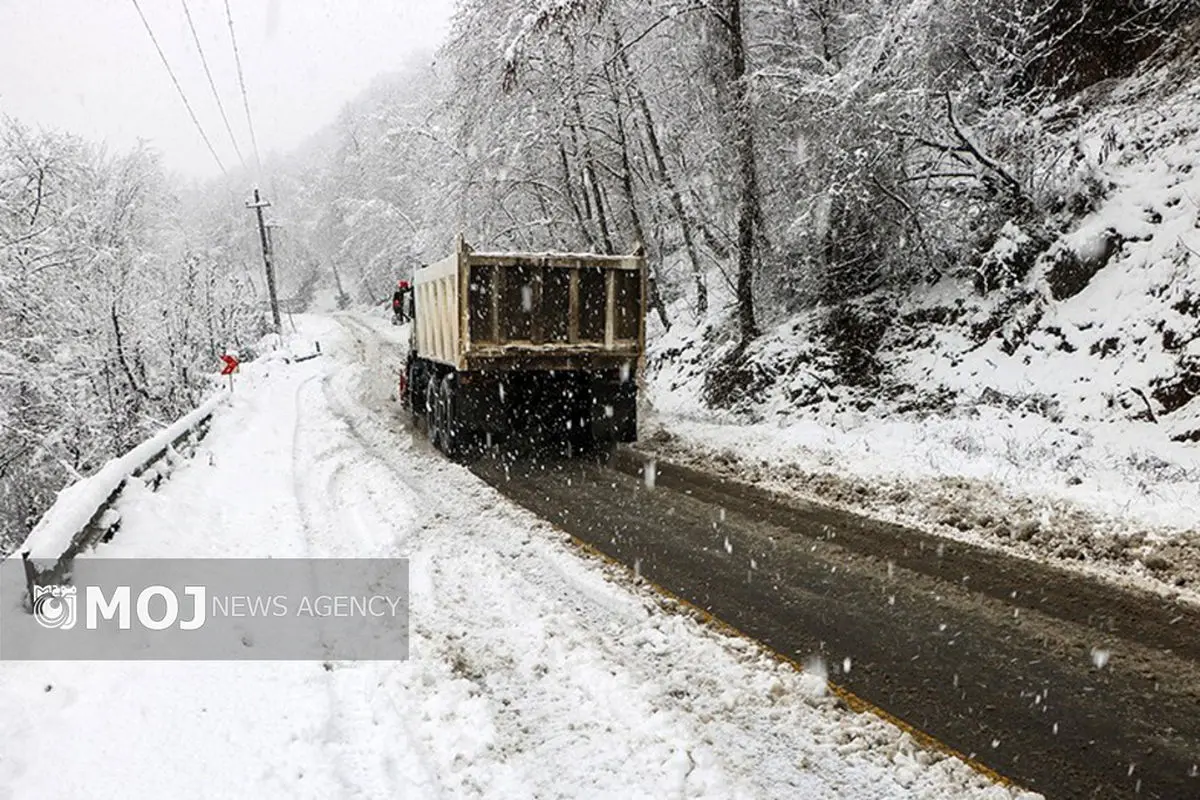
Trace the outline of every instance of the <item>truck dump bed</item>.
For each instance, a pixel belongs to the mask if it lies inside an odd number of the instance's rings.
[[[460,238],[454,255],[416,271],[414,281],[414,344],[417,355],[460,371],[537,369],[542,370],[600,369],[640,365],[645,339],[644,315],[646,286],[645,261],[641,255],[622,256],[558,253],[475,253]]]

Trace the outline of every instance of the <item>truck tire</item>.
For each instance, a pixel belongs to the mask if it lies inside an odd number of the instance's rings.
[[[440,442],[439,429],[441,422],[437,388],[432,378],[425,382],[425,410],[427,435],[431,444],[440,450]]]
[[[415,416],[427,416],[429,412],[429,407],[427,403],[427,385],[428,381],[427,372],[422,363],[415,359],[408,369],[408,396],[411,406],[410,411]]]
[[[438,447],[448,458],[455,459],[462,454],[462,434],[454,417],[454,394],[455,388],[453,375],[445,375],[442,380],[437,393],[439,426],[438,427]]]

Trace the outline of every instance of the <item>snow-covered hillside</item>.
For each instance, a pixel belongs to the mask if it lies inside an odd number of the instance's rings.
[[[737,347],[730,315],[718,312],[697,328],[678,325],[656,338],[649,361],[659,449],[683,457],[715,461],[734,474],[1027,554],[1122,575],[1197,597],[1200,576],[1200,198],[1200,72],[1186,51],[1152,64],[1135,79],[1112,81],[1045,113],[1077,118],[1077,144],[1099,186],[1094,209],[1066,219],[1053,235],[1008,224],[978,263],[896,300],[881,293],[843,306],[825,306],[779,321],[730,368],[725,361]],[[979,275],[1006,276],[1008,290],[978,293]]]

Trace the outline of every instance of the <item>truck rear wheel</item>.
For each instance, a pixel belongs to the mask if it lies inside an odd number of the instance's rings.
[[[438,392],[438,446],[445,455],[452,459],[459,457],[462,451],[462,433],[454,417],[454,380],[452,375],[447,375],[442,378]]]
[[[451,460],[457,458],[463,453],[463,432],[454,417],[454,380],[452,375],[446,375],[439,381],[435,378],[431,378],[426,385],[427,431],[431,443]]]
[[[425,385],[425,409],[427,436],[434,446],[440,449],[439,433],[440,421],[440,414],[437,388],[433,379],[428,379]]]

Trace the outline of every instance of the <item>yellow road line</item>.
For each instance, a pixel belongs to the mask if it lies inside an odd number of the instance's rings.
[[[1022,789],[1018,784],[975,759],[968,756],[830,680],[826,682],[831,693],[842,700],[855,713],[868,712],[907,733],[922,747],[959,760],[978,773],[996,784],[1007,788]],[[763,642],[743,632],[704,609],[636,573],[627,565],[601,551],[593,545],[567,533],[575,546],[587,554],[625,573],[633,573],[658,594],[688,610],[708,626],[721,633],[750,641],[774,659],[791,667],[799,673],[805,673],[804,667],[792,657],[777,651]]]

